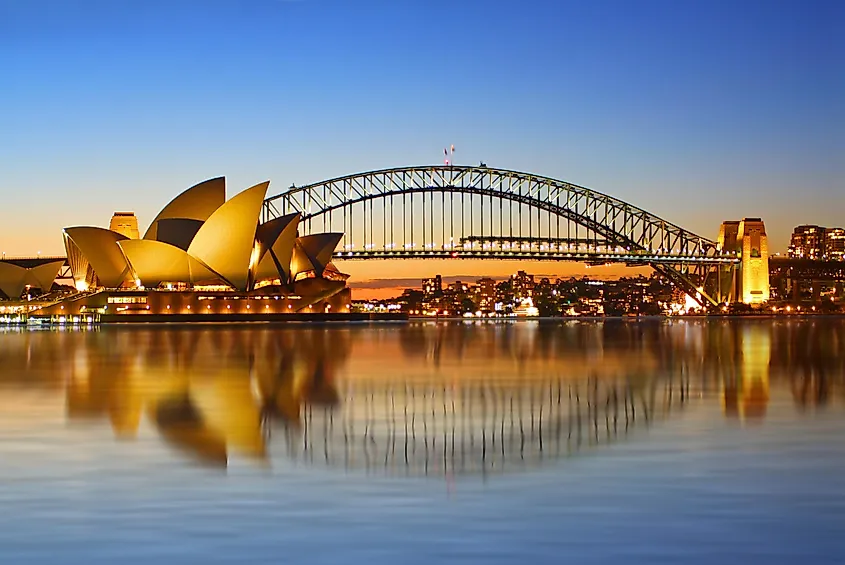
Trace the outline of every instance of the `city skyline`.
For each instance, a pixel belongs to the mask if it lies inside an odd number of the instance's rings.
[[[248,186],[270,178],[278,188],[388,166],[438,162],[443,148],[456,144],[455,161],[529,171],[577,183],[631,203],[713,240],[723,219],[761,216],[768,226],[772,252],[786,252],[795,224],[842,225],[838,210],[845,208],[842,120],[843,79],[834,70],[845,54],[832,25],[843,9],[836,3],[745,2],[741,6],[697,5],[538,3],[518,10],[499,2],[398,6],[381,3],[275,2],[238,9],[229,2],[150,4],[145,8],[91,2],[71,7],[46,1],[40,4],[0,3],[2,60],[13,87],[0,92],[0,101],[9,109],[0,145],[6,158],[1,188],[10,203],[0,214],[0,245],[8,255],[61,254],[60,230],[67,225],[105,225],[116,210],[134,211],[142,228],[148,226],[161,199],[197,179],[226,174],[233,185]],[[458,274],[483,268],[463,261],[436,265],[398,262],[343,263],[355,282],[389,278],[419,278],[434,270]],[[506,24],[536,32],[510,35],[506,43],[484,26]],[[478,275],[507,276],[518,265],[487,263]],[[564,276],[577,265],[518,266]],[[425,31],[426,42],[407,32],[406,20]],[[381,34],[357,34],[355,27],[377,26]],[[149,195],[138,205],[137,193]],[[318,40],[308,30],[321,29]]]

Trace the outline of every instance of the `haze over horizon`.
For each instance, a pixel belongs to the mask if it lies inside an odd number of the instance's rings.
[[[23,3],[0,0],[0,60],[6,79],[0,98],[4,111],[0,133],[0,188],[5,200],[0,215],[0,248],[9,255],[62,254],[61,227],[73,225],[106,225],[114,210],[134,210],[143,230],[158,210],[182,190],[204,179],[226,175],[229,196],[269,177],[270,192],[359,171],[440,162],[444,146],[456,145],[455,162],[528,171],[585,186],[620,198],[712,240],[723,220],[759,216],[766,222],[772,252],[783,252],[795,224],[845,225],[845,73],[845,5],[835,1],[647,2],[461,2],[396,3],[317,0],[259,2],[245,6],[229,1],[147,2],[135,5],[92,0],[72,3],[44,0]],[[500,276],[519,270],[567,274],[578,265],[444,262],[343,263],[354,281],[471,273]]]

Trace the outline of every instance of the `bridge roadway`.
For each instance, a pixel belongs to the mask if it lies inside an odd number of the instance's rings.
[[[25,268],[31,268],[60,260],[66,261],[66,256],[44,256],[40,255],[34,256],[19,256],[15,257],[3,255],[0,259],[0,262],[13,264]]]
[[[624,263],[634,265],[649,265],[657,261],[664,263],[688,264],[691,260],[700,263],[718,265],[737,265],[740,261],[739,257],[729,256],[694,257],[672,253],[658,254],[639,252],[602,253],[594,252],[576,252],[553,250],[528,250],[460,248],[462,249],[396,249],[342,250],[334,253],[333,258],[337,260],[396,259],[485,259],[539,261],[574,261],[594,264],[615,263]]]

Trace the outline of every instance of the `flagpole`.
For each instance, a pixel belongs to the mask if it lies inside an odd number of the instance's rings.
[[[449,160],[450,174],[450,184],[454,184],[454,176],[453,172],[454,160],[454,144],[450,144]]]

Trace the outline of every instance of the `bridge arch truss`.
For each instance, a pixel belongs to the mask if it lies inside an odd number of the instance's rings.
[[[579,261],[595,264],[616,263],[652,266],[702,303],[713,305],[728,300],[729,281],[739,260],[735,255],[720,252],[717,244],[617,198],[571,183],[528,173],[485,167],[435,165],[389,169],[354,174],[291,189],[264,201],[264,220],[295,212],[301,214],[301,234],[332,231],[345,234],[335,254],[335,260],[422,258],[450,258]]]

